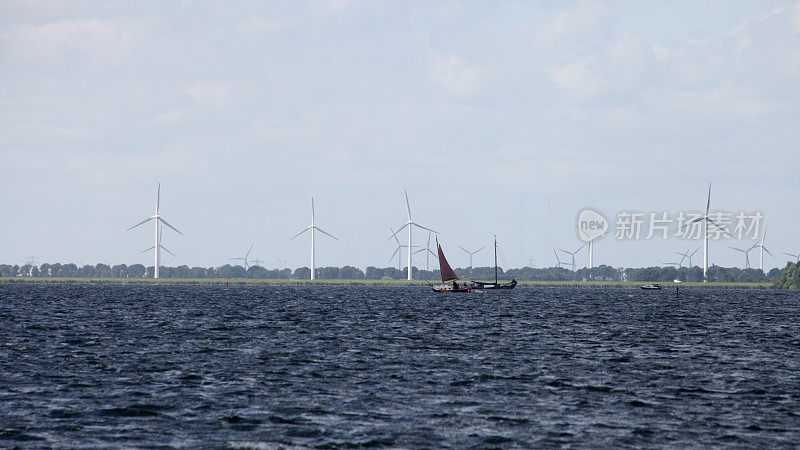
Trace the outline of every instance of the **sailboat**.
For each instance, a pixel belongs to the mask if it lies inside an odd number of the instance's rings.
[[[472,290],[507,290],[514,289],[518,282],[514,279],[508,283],[499,283],[498,280],[497,249],[497,243],[496,236],[495,234],[494,242],[495,282],[490,282],[472,281],[470,288]]]
[[[436,242],[438,251],[438,258],[440,266],[441,281],[441,285],[437,286],[430,285],[435,292],[470,292],[470,287],[465,284],[458,285],[458,278],[449,264],[446,259],[437,238]],[[453,284],[446,284],[450,282]]]

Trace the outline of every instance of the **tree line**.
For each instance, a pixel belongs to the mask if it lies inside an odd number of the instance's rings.
[[[539,268],[524,267],[505,270],[498,268],[498,278],[502,280],[535,281],[623,281],[646,282],[670,282],[674,280],[689,282],[702,280],[702,269],[698,266],[678,268],[674,267],[614,268],[605,264],[591,269],[585,268],[574,271],[561,267]],[[153,278],[154,266],[146,267],[140,264],[127,265],[123,264],[114,265],[102,264],[78,266],[74,264],[47,263],[39,265],[16,265],[0,264],[0,277],[101,278]],[[218,267],[161,266],[159,273],[161,278],[184,279],[293,279],[304,280],[310,278],[310,270],[307,266],[294,269],[269,269],[259,266],[226,265]],[[407,270],[393,267],[381,268],[370,266],[363,270],[350,266],[317,268],[316,275],[318,279],[377,280],[404,280],[407,276]],[[780,276],[780,270],[776,268],[766,273],[758,269],[726,268],[712,265],[708,270],[708,282],[774,282]],[[492,281],[495,276],[495,267],[455,268],[454,272],[460,279],[469,280]],[[440,280],[440,270],[429,271],[412,267],[413,279],[424,279],[433,282]]]

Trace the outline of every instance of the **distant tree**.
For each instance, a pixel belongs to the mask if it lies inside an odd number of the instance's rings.
[[[788,262],[785,268],[779,272],[780,274],[773,284],[773,288],[780,289],[800,289],[800,264],[791,262]]]
[[[383,270],[373,266],[368,266],[366,269],[365,273],[365,277],[366,279],[377,280],[382,278],[383,276]]]
[[[355,267],[349,266],[345,266],[339,269],[338,278],[341,279],[364,279],[365,275],[361,270]]]
[[[309,279],[310,277],[311,272],[310,268],[306,267],[300,267],[295,270],[293,274],[292,278],[297,279]]]

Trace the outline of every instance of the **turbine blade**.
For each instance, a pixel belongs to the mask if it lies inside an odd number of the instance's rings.
[[[476,254],[486,248],[485,246],[479,249],[472,253],[475,254]]]
[[[724,228],[717,224],[717,223],[710,219],[706,219],[708,222],[720,230],[726,235],[730,238],[731,238],[735,237]]]
[[[404,190],[406,202],[407,204],[407,208],[408,220],[411,221],[410,203],[409,202],[407,192],[408,191]]]
[[[141,253],[144,253],[155,248],[155,246],[152,246],[142,251]]]
[[[166,225],[170,228],[182,235],[184,234],[178,230],[163,219],[164,218],[159,217],[158,220],[162,222],[162,223]]]
[[[251,252],[254,245],[254,244],[253,242],[251,246],[246,254],[245,258],[247,258]]]
[[[160,182],[158,183],[157,192],[157,203],[156,212],[158,215],[160,204]]]
[[[425,248],[421,249],[420,249],[413,252],[412,254],[417,254],[421,252],[424,252],[428,249],[423,249]]]
[[[706,216],[707,218],[710,209],[710,205],[711,187],[711,181],[709,184],[708,195],[708,197],[706,211]]]
[[[429,249],[426,250],[438,260],[438,255],[431,250]]]
[[[469,251],[459,245],[457,245],[457,247],[468,253],[470,253]]]
[[[398,246],[393,253],[389,259],[390,263],[392,261],[395,255],[399,252],[401,247],[399,246]]]
[[[762,246],[763,250],[771,256],[774,257],[776,256],[772,254],[767,248]]]
[[[168,253],[173,256],[175,256],[175,254],[173,253],[165,247],[163,245],[159,245],[161,246],[159,247]]]
[[[728,247],[730,248],[737,251],[744,252],[745,252],[744,250],[730,246]]]
[[[315,216],[315,212],[314,201],[313,195],[311,200],[312,204],[312,226],[315,222],[314,220]]]
[[[289,241],[293,240],[294,239],[302,234],[312,228],[312,226],[309,226],[304,229],[289,239]]]
[[[393,233],[387,241],[393,237],[397,243],[399,247],[401,244],[399,240],[395,235],[396,235],[396,233],[390,225],[390,231]]]
[[[431,229],[416,223],[417,222],[411,222],[411,225],[416,226],[423,229],[427,230],[434,233],[439,233],[436,231]]]
[[[135,225],[125,230],[128,231],[141,225],[155,218],[155,216],[153,216],[143,220]]]
[[[335,239],[335,240],[339,240],[338,238],[326,232],[320,228],[316,226],[314,226],[315,229],[320,232],[326,235]]]
[[[386,239],[386,241],[388,241],[394,237],[407,226],[410,226],[408,225],[412,222],[407,222],[401,226],[398,230],[394,232],[391,236]],[[398,243],[399,245],[399,240]]]

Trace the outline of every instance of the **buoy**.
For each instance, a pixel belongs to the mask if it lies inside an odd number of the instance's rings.
[[[677,286],[676,287],[675,297],[678,298],[679,298],[679,291]]]

